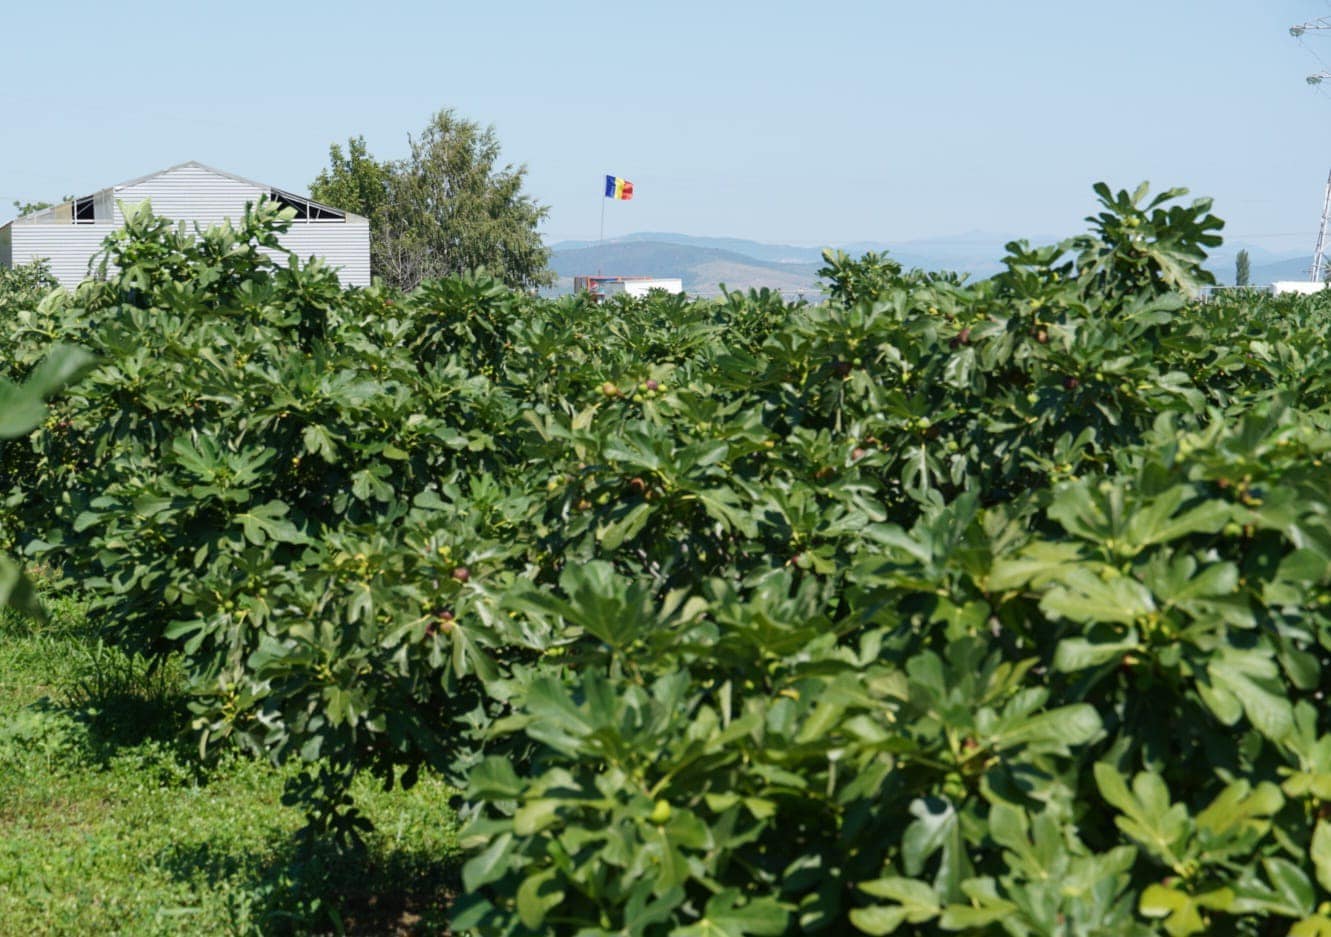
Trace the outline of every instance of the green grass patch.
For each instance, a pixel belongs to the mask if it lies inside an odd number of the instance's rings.
[[[200,762],[172,668],[155,671],[88,636],[83,607],[71,596],[47,601],[52,620],[43,626],[0,612],[0,935],[121,934],[443,933],[445,908],[456,889],[457,824],[449,802],[455,792],[437,778],[426,776],[410,791],[383,791],[370,783],[356,784],[356,801],[376,826],[363,851],[349,857],[324,844],[305,845],[295,835],[303,820],[298,811],[281,804],[283,787],[292,772],[233,752],[207,764]]]

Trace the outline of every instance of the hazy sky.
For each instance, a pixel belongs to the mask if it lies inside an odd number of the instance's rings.
[[[551,210],[545,233],[555,238],[597,236],[603,173],[626,176],[637,186],[634,201],[607,205],[607,235],[656,230],[806,244],[923,238],[978,230],[1038,238],[1075,233],[1092,207],[1091,183],[1177,185],[1214,197],[1230,237],[1275,249],[1312,248],[1331,159],[1331,96],[1303,81],[1331,60],[1331,32],[1291,39],[1288,26],[1331,14],[1329,0],[1014,0],[766,2],[427,2],[66,2],[5,3],[0,31],[0,222],[11,216],[10,201],[81,194],[189,159],[302,192],[327,160],[328,144],[361,133],[379,158],[398,157],[432,112],[445,107],[495,127],[509,161],[527,164],[529,191]]]

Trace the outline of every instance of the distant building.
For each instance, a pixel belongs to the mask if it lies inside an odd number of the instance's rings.
[[[665,278],[642,276],[596,276],[574,276],[574,293],[587,292],[598,298],[614,295],[627,295],[631,297],[644,297],[653,290],[660,290],[673,294],[683,294],[682,278]]]
[[[11,267],[45,258],[55,278],[71,289],[88,276],[90,260],[98,253],[106,236],[125,223],[120,204],[131,205],[150,200],[154,214],[206,228],[230,219],[238,223],[246,205],[266,196],[296,209],[297,216],[289,231],[280,238],[284,247],[304,259],[317,255],[336,270],[344,285],[369,286],[370,278],[368,219],[293,194],[190,161],[15,220],[0,227],[0,265]],[[266,253],[280,260],[282,254],[265,249]]]
[[[1326,289],[1327,283],[1315,281],[1276,281],[1271,286],[1271,291],[1277,295],[1288,293],[1293,293],[1307,295],[1318,293]]]

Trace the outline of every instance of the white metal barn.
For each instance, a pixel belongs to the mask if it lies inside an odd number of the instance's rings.
[[[297,210],[297,218],[281,240],[284,247],[302,258],[318,256],[335,269],[344,285],[366,286],[370,285],[369,220],[299,196],[194,162],[187,162],[15,220],[0,228],[0,265],[11,267],[44,258],[61,284],[71,289],[88,276],[90,262],[107,235],[125,222],[120,204],[133,205],[150,199],[154,214],[207,229],[229,218],[238,222],[247,203],[254,203],[265,195]]]

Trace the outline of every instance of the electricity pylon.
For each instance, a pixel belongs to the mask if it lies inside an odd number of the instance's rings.
[[[1327,251],[1331,246],[1328,242],[1328,232],[1331,227],[1331,176],[1329,176],[1324,196],[1324,202],[1316,245],[1310,272],[1312,282],[1322,282],[1327,272]],[[1290,35],[1298,39],[1307,31],[1331,30],[1331,17],[1323,17],[1289,28]],[[1327,80],[1331,80],[1331,73],[1321,72],[1308,76],[1307,81],[1310,85],[1317,85]]]
[[[1318,283],[1322,282],[1326,274],[1326,255],[1328,248],[1328,229],[1331,225],[1331,177],[1329,175],[1324,197],[1324,203],[1311,271],[1311,280]]]
[[[1306,23],[1294,26],[1289,29],[1290,34],[1296,38],[1300,37],[1307,31],[1331,29],[1331,17],[1323,17]]]

